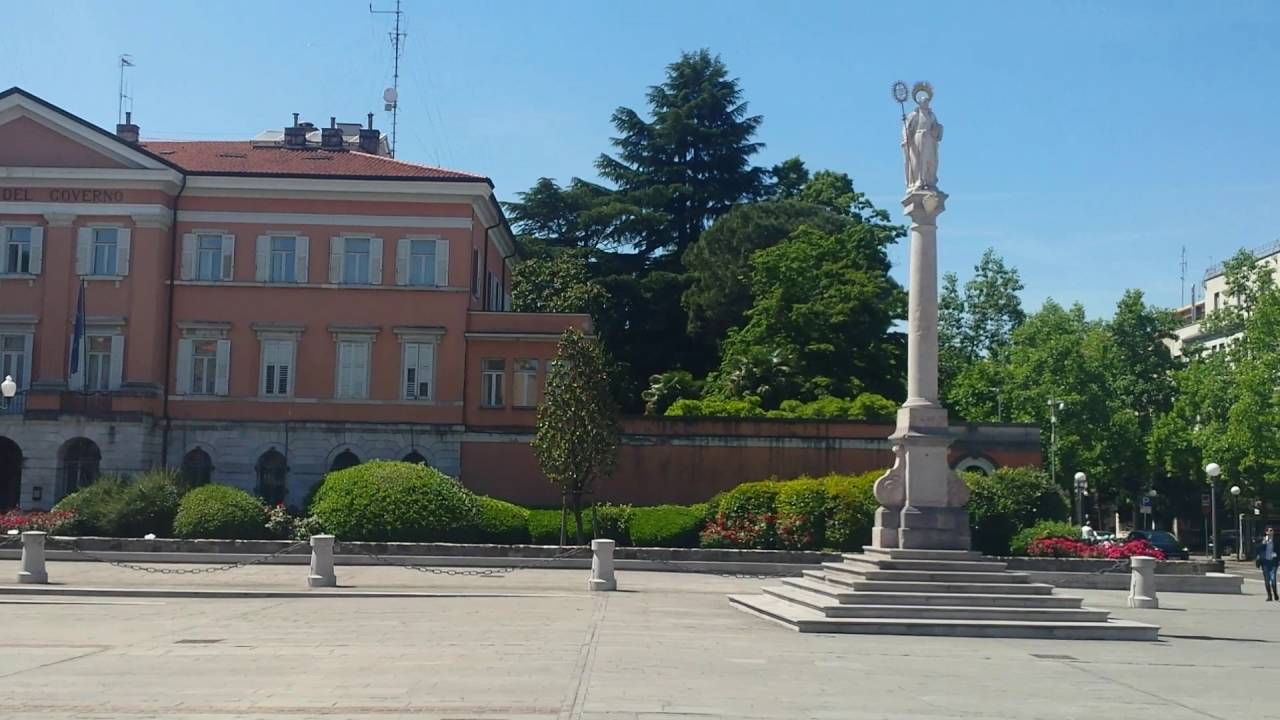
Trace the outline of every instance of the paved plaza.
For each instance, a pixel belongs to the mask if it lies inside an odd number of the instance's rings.
[[[1280,605],[1262,602],[1260,582],[1246,581],[1246,596],[1164,595],[1160,611],[1128,611],[1122,591],[1079,591],[1091,606],[1163,626],[1161,643],[802,635],[729,607],[727,593],[753,591],[765,581],[680,573],[619,572],[620,593],[587,593],[585,570],[525,570],[494,578],[435,576],[392,567],[339,568],[339,582],[362,589],[438,591],[453,597],[227,599],[0,595],[4,651],[0,653],[0,716],[7,718],[423,718],[431,720],[531,719],[634,720],[940,718],[1161,718],[1280,718],[1271,688],[1280,644]],[[156,576],[94,563],[52,562],[51,580],[74,586],[302,589],[306,566],[259,566],[200,576]],[[3,561],[0,576],[9,589],[18,563]]]

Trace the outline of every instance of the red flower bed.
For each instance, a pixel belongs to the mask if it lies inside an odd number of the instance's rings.
[[[748,512],[745,519],[735,519],[727,517],[722,511],[701,533],[701,546],[705,548],[737,548],[758,549],[772,547],[776,532],[775,515],[771,513],[756,514]]]
[[[39,512],[26,512],[19,510],[11,510],[0,515],[0,531],[7,532],[11,530],[24,531],[42,531],[49,532],[71,520],[74,516],[74,511]]]
[[[1153,546],[1146,540],[1137,540],[1121,543],[1113,543],[1091,544],[1083,541],[1064,538],[1043,538],[1031,542],[1027,548],[1027,555],[1034,557],[1125,559],[1135,556],[1146,556],[1161,560],[1165,559],[1164,553]]]

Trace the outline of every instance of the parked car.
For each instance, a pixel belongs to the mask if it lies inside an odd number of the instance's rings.
[[[1162,530],[1136,530],[1130,532],[1125,541],[1140,540],[1146,540],[1154,547],[1162,551],[1167,559],[1189,560],[1189,551],[1171,532]]]

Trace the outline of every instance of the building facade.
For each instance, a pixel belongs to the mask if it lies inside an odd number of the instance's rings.
[[[134,473],[159,465],[178,466],[195,479],[235,484],[270,501],[299,505],[325,472],[372,458],[420,460],[457,477],[468,428],[530,427],[558,337],[568,326],[590,330],[587,316],[509,313],[510,268],[515,257],[513,238],[487,177],[393,160],[373,123],[319,128],[297,122],[246,142],[144,142],[130,120],[111,133],[15,87],[0,94],[0,343],[0,373],[14,378],[20,392],[0,410],[0,507],[44,508],[104,473]]]
[[[1200,347],[1210,352],[1224,350],[1237,338],[1238,334],[1226,335],[1209,331],[1202,322],[1214,312],[1237,303],[1237,299],[1230,293],[1222,264],[1216,264],[1205,271],[1200,299],[1178,309],[1176,315],[1180,322],[1175,331],[1175,339],[1167,342],[1174,356],[1182,356],[1186,347]],[[1280,282],[1280,240],[1257,248],[1252,251],[1258,265],[1271,268],[1272,272]]]

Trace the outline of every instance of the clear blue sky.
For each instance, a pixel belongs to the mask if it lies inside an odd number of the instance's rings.
[[[807,3],[656,0],[642,2],[445,2],[405,0],[407,41],[402,67],[399,157],[488,174],[505,200],[540,177],[593,176],[594,157],[609,148],[610,114],[619,104],[643,109],[643,94],[681,50],[709,47],[739,76],[753,112],[763,115],[761,165],[799,154],[811,167],[847,171],[858,187],[899,218],[902,185],[898,109],[888,94],[892,81],[927,79],[936,87],[935,109],[946,128],[939,183],[952,197],[940,223],[940,268],[965,274],[990,245],[1023,273],[1026,305],[1035,308],[1047,297],[1084,303],[1091,315],[1107,315],[1125,288],[1142,287],[1154,303],[1178,304],[1180,249],[1186,245],[1190,278],[1242,246],[1258,246],[1280,237],[1280,92],[1280,3],[1272,1]],[[350,122],[380,108],[381,91],[391,79],[390,15],[369,15],[367,2],[344,0],[293,2],[50,2],[0,7],[0,86],[18,85],[107,128],[116,123],[117,55],[128,51],[138,64],[130,73],[135,116],[145,138],[246,138],[263,129],[283,126],[295,111],[320,125],[332,114]],[[905,273],[905,248],[894,251],[898,277]]]

